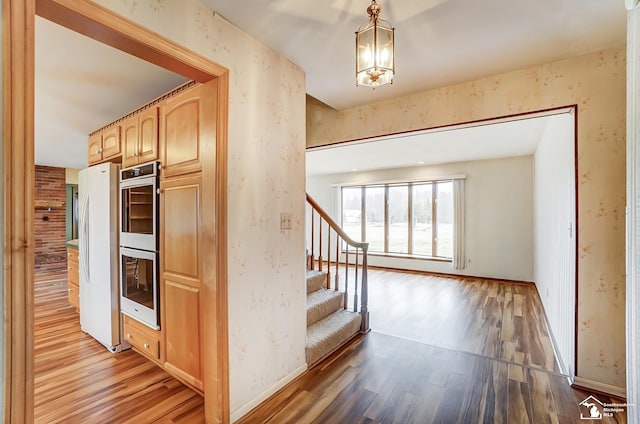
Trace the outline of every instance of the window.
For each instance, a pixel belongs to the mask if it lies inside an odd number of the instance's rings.
[[[362,187],[344,187],[342,190],[342,228],[352,239],[357,241],[362,239],[362,227],[361,223],[362,201]]]
[[[365,188],[365,209],[366,213],[365,234],[365,238],[369,243],[369,251],[384,252],[385,233],[385,190],[384,186],[369,186]]]
[[[355,240],[362,240],[369,243],[369,253],[396,254],[419,257],[445,258],[449,259],[453,257],[454,224],[453,181],[443,181],[384,184],[342,187],[342,225],[347,234]]]

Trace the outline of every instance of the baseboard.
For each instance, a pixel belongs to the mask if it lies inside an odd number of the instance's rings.
[[[231,414],[231,422],[233,423],[239,420],[246,415],[263,402],[287,385],[305,372],[307,371],[307,364],[305,363],[291,373],[280,380],[274,385],[257,396]]]
[[[583,388],[619,398],[622,399],[626,399],[626,388],[607,384],[599,382],[576,376],[574,379],[573,385],[578,388]]]

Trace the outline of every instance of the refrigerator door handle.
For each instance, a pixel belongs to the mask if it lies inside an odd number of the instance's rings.
[[[89,199],[87,195],[84,200],[84,204],[82,220],[83,232],[82,230],[83,240],[83,248],[81,254],[81,259],[80,263],[87,285],[90,281],[89,270],[88,264],[89,265],[89,212],[88,210],[89,206]]]

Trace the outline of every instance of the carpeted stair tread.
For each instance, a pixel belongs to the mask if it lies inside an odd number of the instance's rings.
[[[308,294],[307,299],[307,326],[310,326],[335,312],[341,308],[343,304],[343,293],[338,291],[325,289],[320,289]]]
[[[361,322],[361,315],[353,312],[341,309],[312,325],[307,328],[307,335],[306,350],[307,364],[312,365],[324,357],[329,354],[348,340],[359,331]]]
[[[309,270],[306,274],[307,290],[307,294],[309,294],[324,287],[326,283],[327,273],[326,272],[322,272],[315,270]]]

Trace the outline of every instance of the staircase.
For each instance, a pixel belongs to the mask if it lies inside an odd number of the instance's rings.
[[[349,340],[360,330],[362,319],[361,314],[344,309],[344,292],[324,288],[327,278],[327,272],[309,270],[306,277],[307,287],[307,330],[306,353],[307,363],[311,366],[330,354]]]
[[[308,366],[312,367],[354,337],[358,332],[365,333],[369,331],[367,267],[367,255],[368,243],[353,241],[307,193],[307,202],[310,207],[310,255],[308,256],[306,282],[307,298],[307,324],[306,357]],[[353,302],[353,308],[348,308],[349,302]],[[335,282],[331,288],[331,280]]]

